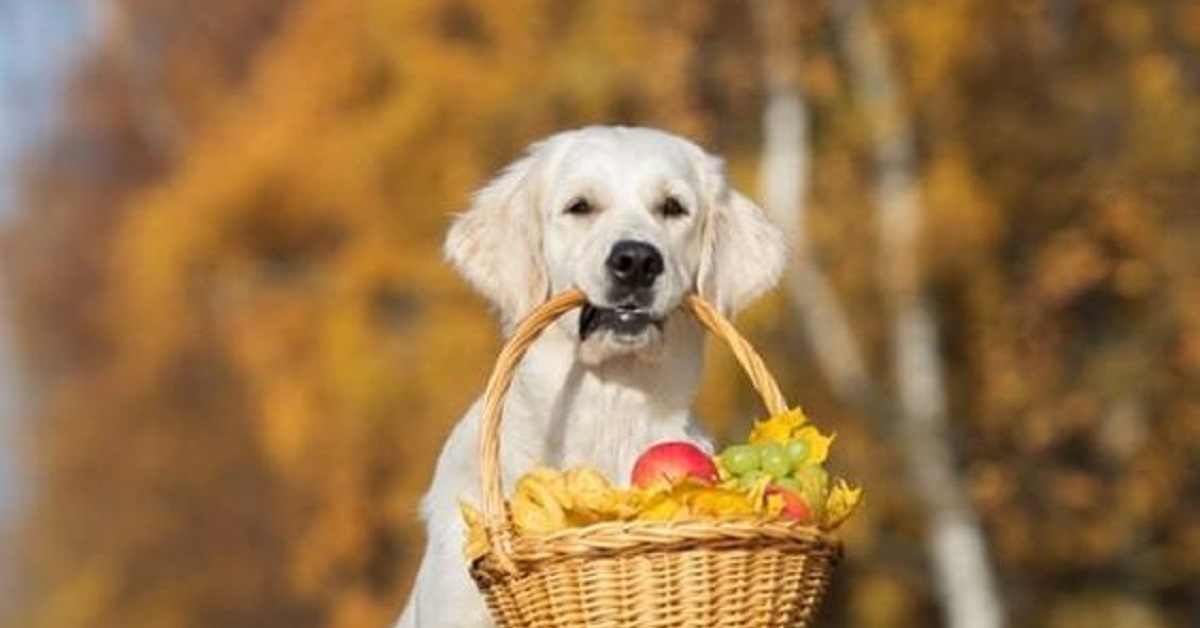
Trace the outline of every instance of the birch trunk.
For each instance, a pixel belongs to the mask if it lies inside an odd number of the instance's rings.
[[[910,123],[902,111],[895,82],[882,39],[865,0],[835,0],[834,23],[847,58],[853,85],[870,126],[876,180],[874,193],[878,214],[880,276],[890,321],[891,365],[899,412],[899,439],[908,472],[927,516],[928,550],[947,625],[953,628],[994,628],[1004,624],[1004,609],[988,557],[985,536],[957,470],[954,451],[950,441],[948,409],[935,315],[921,289],[918,240],[921,226],[920,200],[916,172],[915,138]]]
[[[809,191],[810,169],[809,113],[799,86],[799,52],[786,0],[757,0],[754,5],[760,38],[764,44],[763,56],[768,95],[763,120],[763,152],[761,160],[760,183],[765,209],[786,231],[795,258],[784,281],[787,294],[794,308],[799,312],[820,369],[840,398],[858,405],[870,396],[870,383],[862,355],[846,315],[830,283],[811,255],[806,224],[806,201]]]

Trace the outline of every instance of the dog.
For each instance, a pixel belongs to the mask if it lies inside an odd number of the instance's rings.
[[[523,358],[505,403],[501,431],[501,479],[510,488],[521,474],[541,465],[557,468],[587,465],[623,483],[638,454],[661,441],[691,441],[711,452],[713,447],[688,410],[701,379],[703,331],[679,306],[685,294],[696,292],[729,315],[777,283],[787,257],[782,233],[751,200],[730,188],[721,161],[686,139],[662,131],[632,127],[589,127],[559,133],[537,143],[475,195],[470,208],[454,220],[445,242],[445,257],[497,310],[505,335],[532,309],[552,295],[575,287],[583,291],[588,303],[551,324]],[[480,506],[479,428],[482,404],[477,401],[448,437],[421,508],[429,536],[411,596],[395,628],[482,628],[494,625],[468,573],[459,500]]]

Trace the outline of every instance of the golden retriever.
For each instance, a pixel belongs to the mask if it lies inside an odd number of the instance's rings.
[[[700,379],[703,339],[701,328],[677,307],[684,295],[695,290],[729,314],[775,284],[785,263],[785,248],[781,232],[752,201],[730,188],[721,161],[685,139],[650,128],[592,127],[558,133],[538,143],[479,192],[469,210],[456,218],[445,243],[446,257],[496,307],[505,333],[535,306],[559,291],[579,287],[589,303],[550,326],[523,359],[506,402],[501,434],[503,483],[509,488],[522,473],[538,466],[590,465],[619,482],[625,481],[638,454],[657,441],[685,440],[711,447],[688,410]],[[429,541],[411,596],[396,628],[482,628],[493,624],[467,570],[458,501],[480,504],[479,434],[480,404],[476,403],[455,427],[440,456],[422,509]]]

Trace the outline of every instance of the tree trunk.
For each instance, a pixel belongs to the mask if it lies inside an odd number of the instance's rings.
[[[914,132],[903,111],[880,31],[873,22],[866,0],[835,0],[834,19],[854,87],[870,127],[876,172],[875,201],[878,211],[880,272],[890,324],[892,370],[899,408],[899,440],[909,474],[927,517],[928,546],[936,585],[950,628],[993,628],[1004,624],[1003,604],[989,560],[984,532],[956,469],[955,455],[950,440],[945,387],[935,315],[921,288],[918,241],[921,221]]]
[[[806,210],[810,173],[809,114],[799,87],[799,51],[787,0],[757,0],[754,6],[759,31],[764,45],[763,56],[768,96],[763,119],[763,154],[761,160],[760,182],[765,208],[786,231],[795,258],[784,281],[787,295],[801,317],[820,369],[840,398],[859,406],[871,396],[869,379],[861,352],[844,309],[839,302],[831,284],[812,257],[807,237]]]

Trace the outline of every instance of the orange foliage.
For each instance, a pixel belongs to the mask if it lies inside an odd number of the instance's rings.
[[[21,334],[40,396],[32,433],[37,500],[24,532],[28,599],[13,625],[53,628],[96,626],[384,626],[398,612],[422,542],[413,511],[443,437],[477,392],[499,339],[485,308],[440,261],[440,244],[450,212],[529,141],[561,128],[596,122],[644,123],[687,134],[729,156],[736,180],[749,182],[762,108],[761,52],[743,3],[729,1],[231,0],[192,4],[125,0],[123,20],[78,72],[65,130],[31,166],[24,213],[11,251]],[[1014,625],[1073,626],[1095,595],[1109,607],[1142,609],[1162,625],[1188,612],[1182,595],[1199,576],[1186,558],[1197,537],[1192,463],[1200,453],[1200,365],[1199,132],[1200,14],[1182,2],[965,2],[936,7],[905,0],[877,4],[921,135],[926,217],[924,269],[943,322],[953,408],[969,479],[1012,600]],[[846,474],[862,480],[873,499],[845,529],[852,550],[831,619],[856,625],[928,625],[932,620],[911,497],[897,479],[893,449],[860,417],[837,403],[810,360],[791,311],[775,296],[742,317],[793,399],[838,433]],[[797,5],[806,95],[814,115],[812,241],[878,366],[886,349],[874,265],[865,126],[856,111],[823,2]],[[745,433],[754,400],[724,354],[717,350],[701,404],[719,432]],[[133,33],[162,36],[161,69],[148,72],[127,61]],[[100,168],[70,159],[84,140],[103,149]],[[1111,582],[1138,582],[1138,589],[1111,598]]]

